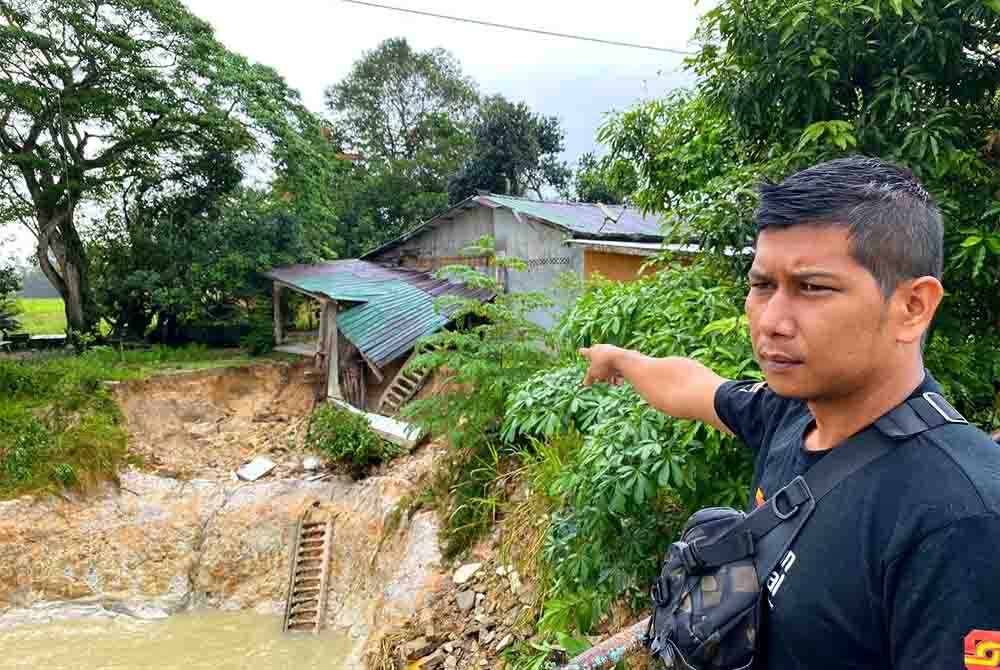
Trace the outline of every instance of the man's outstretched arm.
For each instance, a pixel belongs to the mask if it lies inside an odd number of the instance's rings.
[[[663,413],[679,418],[700,420],[726,432],[730,432],[715,410],[716,391],[727,380],[695,360],[681,357],[652,358],[635,351],[604,344],[581,349],[580,354],[591,362],[583,383],[589,386],[596,382],[619,383],[626,379],[650,405]]]

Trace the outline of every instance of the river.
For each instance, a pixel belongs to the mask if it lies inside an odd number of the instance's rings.
[[[280,618],[247,612],[196,611],[154,621],[144,621],[130,618],[73,620],[20,626],[0,631],[0,669],[92,670],[131,669],[158,670],[231,670],[251,668],[255,670],[307,670],[312,669],[339,670],[351,646],[347,636],[326,632],[319,635],[286,635],[282,633]]]

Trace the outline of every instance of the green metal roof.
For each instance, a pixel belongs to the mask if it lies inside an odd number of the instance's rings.
[[[487,290],[475,289],[416,270],[386,266],[366,261],[351,259],[311,265],[301,265],[273,269],[265,275],[313,295],[324,296],[342,303],[356,303],[336,316],[339,330],[375,367],[381,367],[411,349],[419,338],[435,333],[449,321],[449,312],[435,306],[435,299],[444,296],[459,296],[482,301],[492,299],[493,293]]]

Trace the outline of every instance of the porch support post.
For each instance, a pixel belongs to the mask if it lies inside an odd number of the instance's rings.
[[[324,313],[324,324],[326,328],[327,360],[327,398],[343,399],[339,382],[339,349],[337,319],[337,302],[332,300],[325,304]]]
[[[274,338],[276,347],[284,343],[283,322],[283,317],[281,307],[281,293],[282,287],[274,281],[272,290]]]

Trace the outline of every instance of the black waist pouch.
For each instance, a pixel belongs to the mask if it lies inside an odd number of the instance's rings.
[[[752,556],[709,569],[700,566],[691,547],[696,543],[712,543],[744,523],[746,515],[736,509],[715,507],[698,511],[687,521],[679,541],[671,545],[663,562],[660,575],[652,587],[654,609],[647,641],[651,653],[669,667],[703,670],[731,670],[750,667],[753,661],[759,614],[760,583]]]

